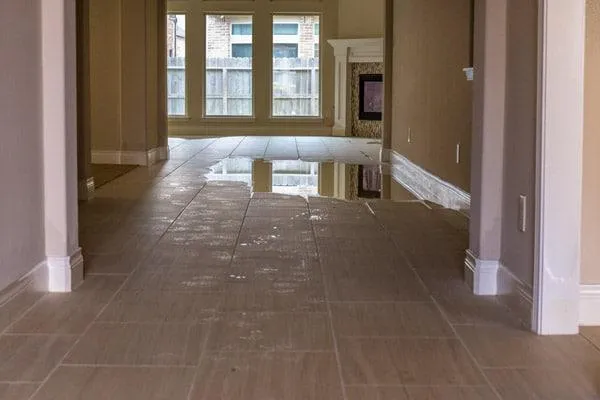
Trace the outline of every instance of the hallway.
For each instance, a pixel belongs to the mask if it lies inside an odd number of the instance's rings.
[[[375,400],[600,399],[600,330],[586,330],[584,335],[569,337],[537,337],[524,331],[520,322],[494,298],[472,296],[462,277],[464,256],[468,243],[468,220],[460,214],[418,201],[395,202],[384,200],[354,201],[251,192],[248,186],[240,182],[207,181],[208,168],[229,157],[239,157],[377,164],[379,144],[341,138],[237,138],[172,140],[170,160],[150,168],[137,168],[98,189],[95,199],[80,206],[80,236],[86,262],[86,281],[73,294],[18,293],[0,308],[0,399],[219,400]]]

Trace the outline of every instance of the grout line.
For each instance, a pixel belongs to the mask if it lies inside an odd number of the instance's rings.
[[[46,298],[49,294],[47,293],[45,294],[44,294],[38,299],[29,307],[26,309],[0,333],[0,336],[5,335],[9,333],[10,329],[20,321],[35,307],[40,303],[42,299]]]
[[[38,394],[43,386],[47,383],[50,378],[60,367],[81,341],[82,339],[92,327],[99,317],[109,306],[112,302],[128,283],[132,278],[136,272],[140,269],[143,262],[150,257],[150,253],[148,253],[144,256],[143,256],[131,273],[123,282],[103,306],[96,314],[94,318],[74,342],[72,346],[67,350],[65,354],[53,369],[48,374],[40,385],[28,399],[33,399]],[[207,185],[205,184],[198,190],[196,194],[181,211],[160,236],[154,243],[154,245],[160,242],[184,211],[204,188]]]
[[[342,394],[344,400],[348,400],[345,381],[343,376],[341,358],[340,356],[338,340],[336,336],[335,327],[333,321],[333,314],[330,301],[329,303],[329,291],[327,285],[327,278],[325,275],[321,261],[317,237],[312,219],[310,204],[307,201],[308,215],[311,227],[318,261],[321,271],[323,282],[323,288],[328,312],[328,316],[332,340],[333,347],[335,354]]]
[[[463,348],[489,387],[497,397],[500,400],[502,400],[502,397],[493,385],[481,366],[477,361],[473,354],[458,333],[455,326],[453,326],[447,314],[439,304],[432,294],[428,287],[423,280],[402,249],[393,241],[394,245],[404,259],[407,264],[412,270],[414,274],[435,305],[439,313],[441,313],[442,317],[448,325]],[[375,217],[390,238],[392,236],[386,227],[376,215],[373,217]]]
[[[221,313],[219,310],[224,298],[221,298],[213,313],[213,317],[208,323],[207,333],[201,348],[198,364],[196,368],[188,394],[187,399],[191,400],[193,394],[196,387],[196,384],[202,363],[208,353],[207,349],[209,340],[213,329],[213,320]],[[239,243],[248,210],[251,202],[251,197],[247,202],[246,208],[237,234],[236,241],[234,245],[228,268],[231,269]]]

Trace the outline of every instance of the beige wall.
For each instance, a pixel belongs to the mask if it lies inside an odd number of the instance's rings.
[[[382,37],[384,33],[384,0],[339,0],[338,35],[339,38],[361,38]]]
[[[472,109],[472,92],[471,83],[467,81],[462,69],[469,66],[471,42],[471,0],[396,0],[394,4],[394,59],[392,148],[435,175],[469,192],[470,186],[470,157]],[[457,144],[461,146],[461,163],[456,162]],[[412,133],[411,143],[407,143],[409,128]]]
[[[0,290],[29,271],[45,259],[44,244],[42,138],[41,81],[41,58],[40,1],[36,0],[0,1],[0,52],[3,56],[0,72],[0,125],[2,129],[2,141],[0,145],[0,180],[3,186],[0,202],[0,273]]]
[[[600,155],[600,21],[600,0],[587,0],[587,7],[586,79],[585,86],[585,117],[583,175],[584,182],[583,197],[582,247],[582,282],[586,284],[600,284]]]
[[[92,151],[146,151],[166,144],[166,122],[164,87],[167,84],[160,66],[166,65],[160,50],[164,46],[163,28],[159,25],[165,23],[163,0],[90,0],[90,25],[91,115]]]
[[[119,149],[121,144],[121,40],[121,19],[120,0],[90,0],[90,45],[91,103],[91,124],[92,150],[108,150]]]
[[[510,269],[522,282],[533,286],[533,277],[535,236],[534,227],[536,144],[537,88],[538,65],[537,54],[538,45],[537,38],[538,0],[508,0],[507,5],[507,17],[508,21],[507,40],[506,110],[504,152],[505,160],[503,194],[502,243],[501,261],[503,265]],[[522,233],[519,229],[519,195],[528,196],[527,231]]]

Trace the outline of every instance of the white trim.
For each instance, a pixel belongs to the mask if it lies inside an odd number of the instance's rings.
[[[332,39],[327,41],[334,49],[336,57],[344,55],[349,63],[383,63],[384,59],[384,38],[369,38],[367,39]]]
[[[159,147],[146,151],[148,152],[140,151],[92,151],[92,164],[98,164],[132,165],[149,166],[168,159],[168,147]]]
[[[95,182],[94,177],[91,177],[87,179],[80,180],[78,187],[79,199],[84,201],[93,199],[95,192]]]
[[[129,165],[137,165],[146,166],[148,162],[147,153],[143,151],[99,151],[92,151],[92,164],[106,164]]]
[[[70,292],[83,281],[84,265],[81,249],[78,249],[74,254],[69,257],[48,257],[46,261],[48,276],[48,292]]]
[[[382,147],[381,149],[380,156],[380,161],[383,163],[391,163],[392,151],[391,149],[386,149]]]
[[[600,285],[581,285],[580,290],[580,298],[579,317],[580,325],[585,326],[600,326]]]
[[[586,0],[541,0],[539,12],[539,63],[536,174],[536,231],[534,277],[534,311],[532,317],[532,330],[543,335],[578,334],[579,328],[580,272],[583,137],[585,28]]]
[[[16,281],[11,284],[0,292],[0,306],[5,304],[19,294],[25,290],[31,289],[31,290],[43,292],[47,291],[48,285],[48,278],[46,264],[46,260],[39,263],[31,270]]]
[[[454,210],[465,210],[470,208],[470,195],[461,189],[443,180],[410,161],[409,159],[400,154],[392,150],[392,177],[399,183],[421,200],[426,200]]]
[[[472,251],[468,250],[466,253],[467,255],[465,260],[464,273],[466,283],[473,289],[474,294],[479,295],[490,296],[498,294],[498,274],[501,266],[499,261],[489,260],[480,260],[475,257]]]
[[[155,164],[159,162],[167,160],[169,157],[169,150],[168,146],[162,146],[164,147],[159,147],[149,150],[147,154],[148,164],[150,166]]]

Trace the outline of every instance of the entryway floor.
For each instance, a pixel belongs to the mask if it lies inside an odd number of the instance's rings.
[[[367,164],[377,162],[378,145],[359,140],[299,138],[228,138],[173,141],[170,161],[150,168],[137,168],[100,188],[93,200],[80,206],[80,229],[86,264],[86,281],[72,294],[39,294],[25,290],[0,308],[0,399],[171,400],[376,400],[599,399],[600,387],[600,332],[589,328],[582,337],[537,337],[521,329],[521,323],[494,298],[474,297],[462,280],[463,255],[468,244],[467,219],[461,214],[413,201],[397,202],[382,200],[345,201],[328,198],[251,192],[245,183],[206,180],[209,167],[230,156],[283,159],[305,158]]]

